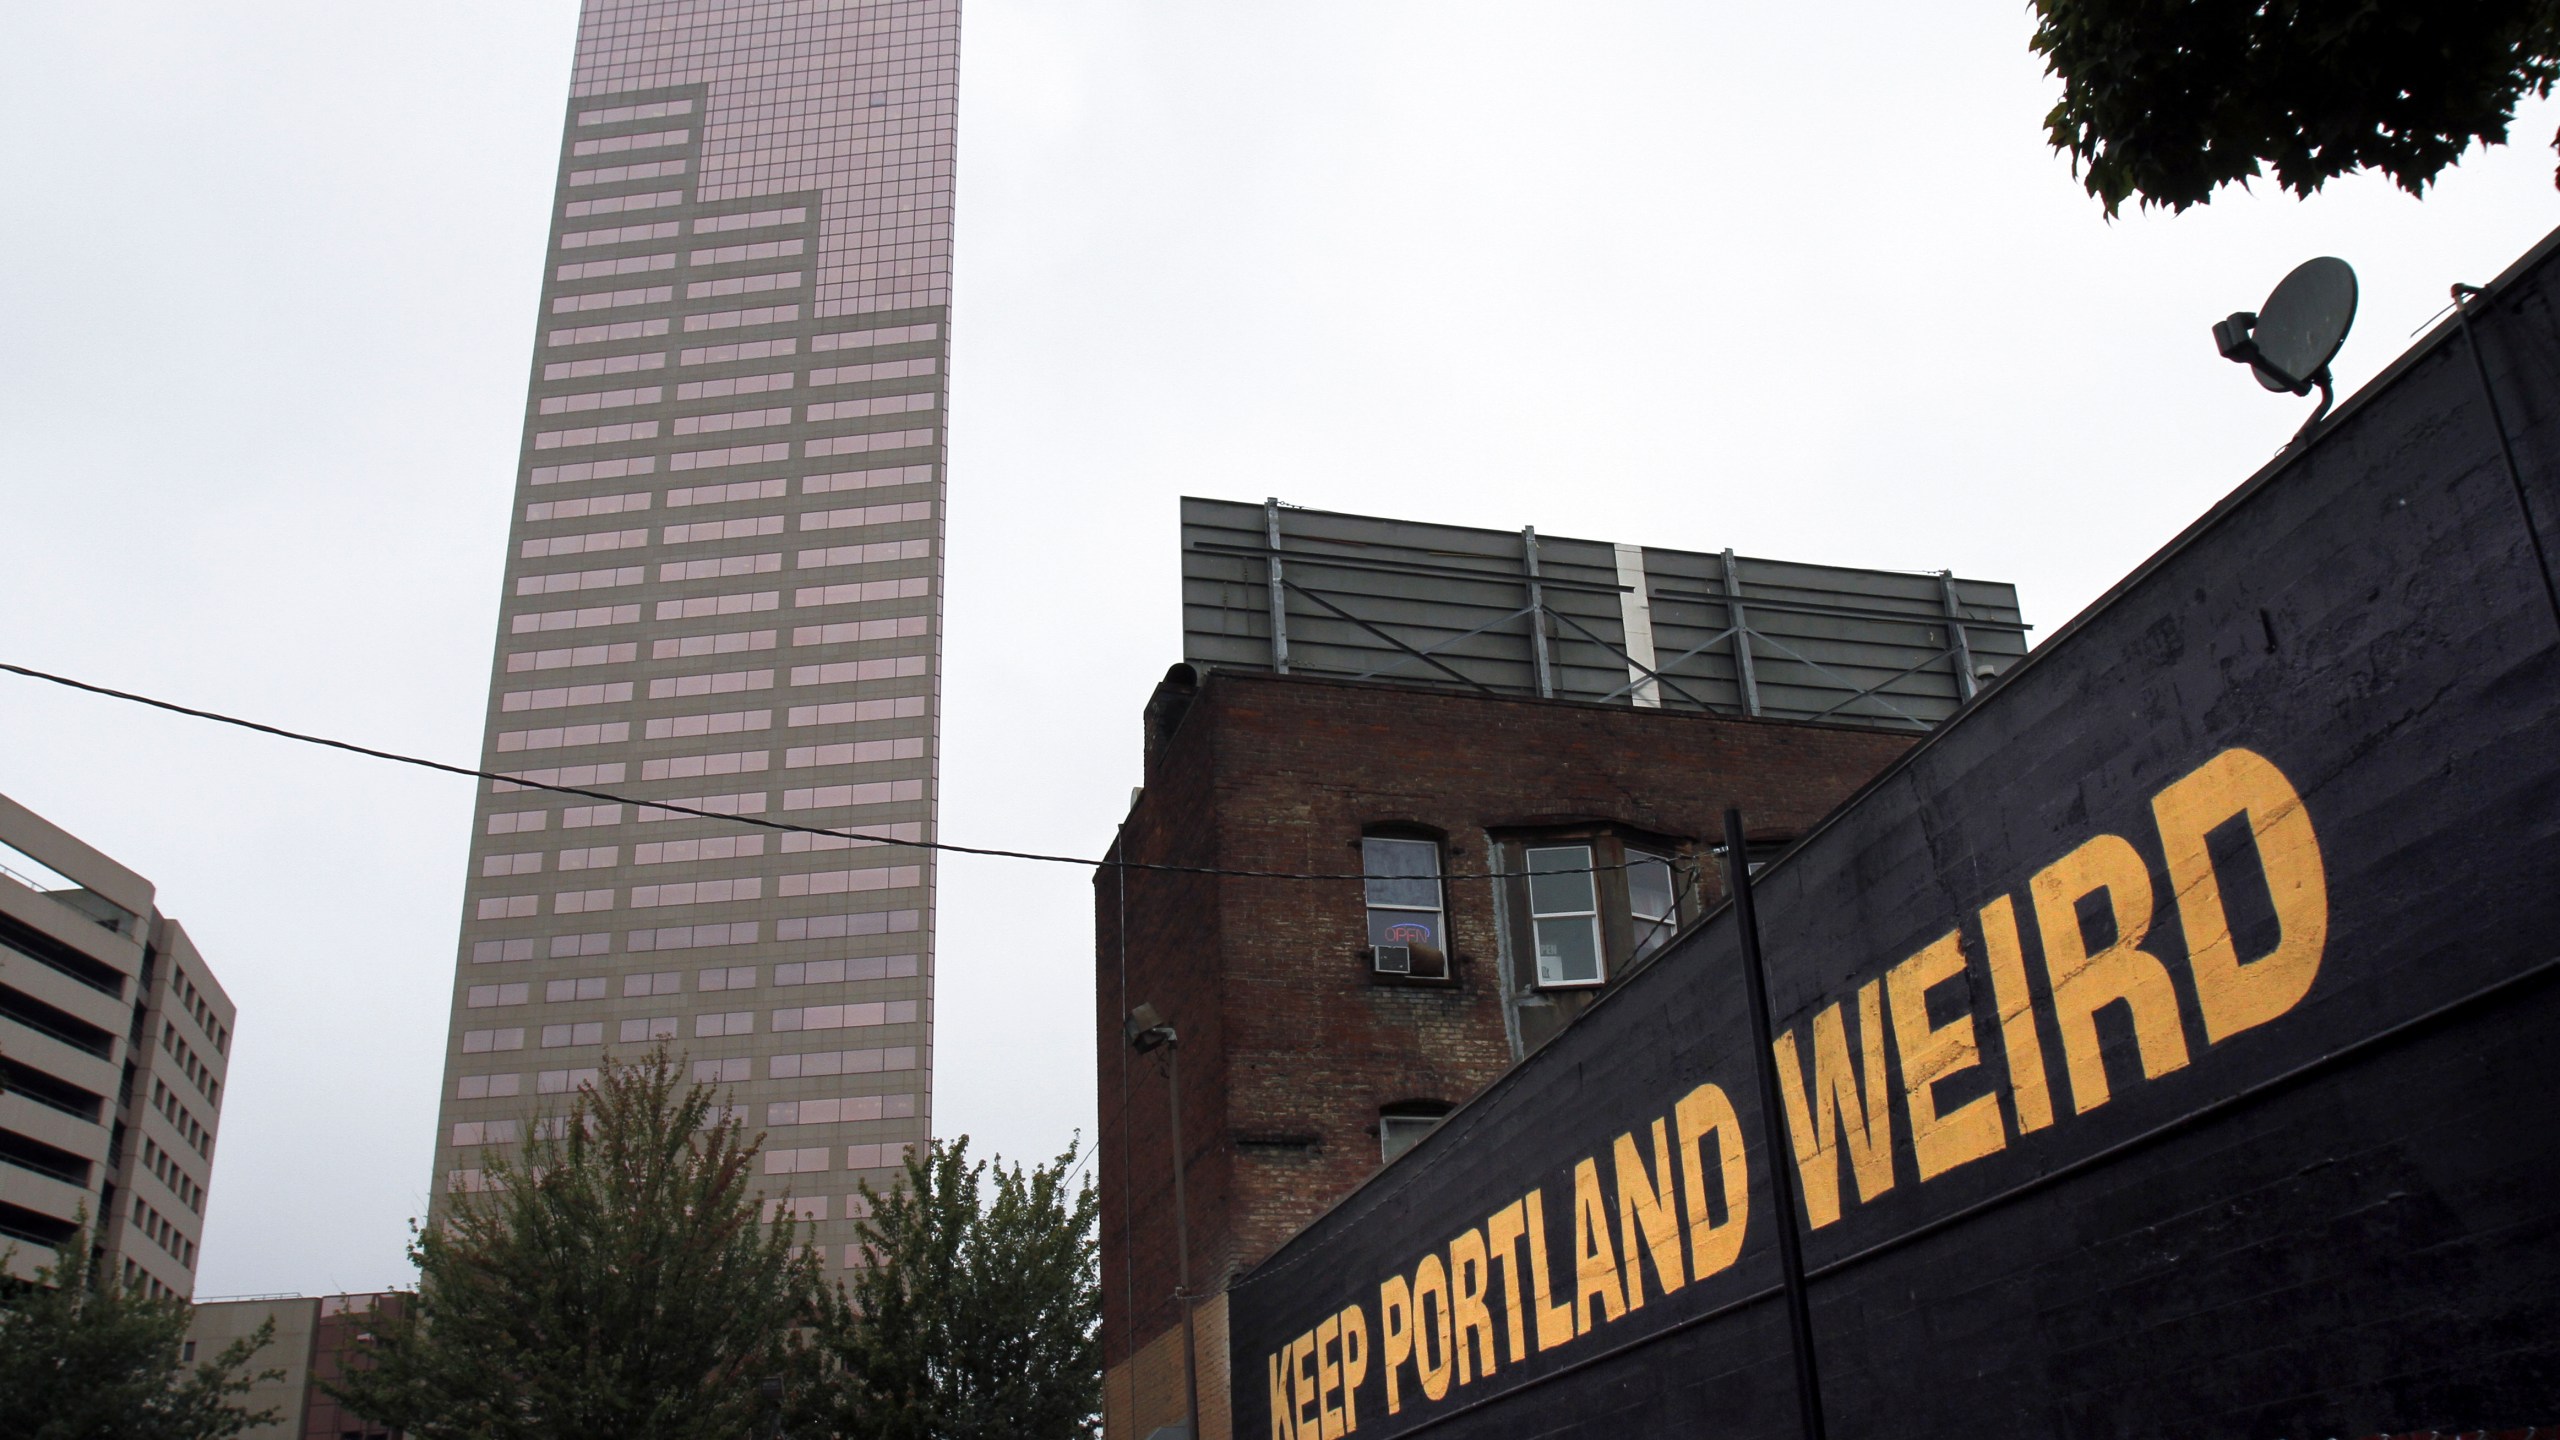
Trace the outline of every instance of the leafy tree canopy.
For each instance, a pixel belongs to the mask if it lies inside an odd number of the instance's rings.
[[[1096,1196],[1090,1181],[1070,1191],[1076,1147],[1034,1170],[968,1161],[966,1138],[908,1159],[906,1186],[886,1196],[863,1189],[873,1208],[862,1235],[873,1256],[832,1310],[825,1332],[835,1369],[820,1395],[819,1430],[868,1440],[1070,1440],[1098,1434],[1102,1383]]]
[[[2032,0],[2039,23],[2031,43],[2065,87],[2045,123],[2053,146],[2070,153],[2086,188],[2113,216],[2128,197],[2178,210],[2208,201],[2217,188],[2272,172],[2280,186],[2306,197],[2331,179],[2357,169],[2375,168],[2415,195],[2477,140],[2502,144],[2520,97],[2548,95],[2560,73],[2560,0]]]
[[[764,1435],[900,1440],[1082,1440],[1098,1432],[1101,1381],[1095,1196],[1090,1183],[1071,1191],[1076,1149],[1032,1170],[968,1160],[966,1139],[909,1158],[905,1185],[884,1197],[864,1187],[868,1216],[859,1232],[872,1262],[852,1272],[849,1287],[827,1286],[784,1204],[763,1196],[753,1162],[759,1145],[661,1050],[639,1065],[607,1065],[566,1116],[540,1118],[518,1161],[486,1160],[487,1188],[459,1196],[411,1244],[421,1283],[408,1313],[379,1322],[370,1361],[331,1389],[350,1408],[426,1440],[537,1440],[606,1435],[619,1440],[731,1440]]]
[[[764,1387],[807,1366],[794,1330],[821,1314],[820,1279],[788,1216],[766,1223],[753,1169],[758,1144],[746,1138],[736,1117],[717,1112],[707,1086],[679,1084],[677,1064],[661,1050],[639,1065],[608,1065],[565,1116],[537,1122],[519,1163],[491,1160],[486,1190],[453,1197],[447,1217],[418,1231],[410,1249],[421,1283],[410,1313],[378,1327],[372,1363],[332,1389],[350,1408],[427,1440],[540,1440],[566,1436],[610,1436],[620,1440],[732,1440],[761,1430],[775,1406]]]
[[[282,1378],[282,1371],[247,1372],[253,1356],[273,1339],[273,1321],[188,1370],[178,1360],[192,1308],[182,1300],[149,1298],[138,1285],[118,1288],[92,1270],[90,1235],[84,1227],[63,1242],[52,1265],[38,1271],[32,1284],[0,1280],[0,1435],[16,1440],[229,1440],[251,1425],[274,1422],[276,1411],[245,1411],[232,1403],[260,1380]]]

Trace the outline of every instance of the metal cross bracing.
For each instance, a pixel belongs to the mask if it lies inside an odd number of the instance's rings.
[[[1795,720],[1924,730],[1947,718],[2025,652],[2027,631],[2012,586],[1936,573],[1857,569],[1547,536],[1347,515],[1284,506],[1187,498],[1182,502],[1186,661],[1196,665]]]

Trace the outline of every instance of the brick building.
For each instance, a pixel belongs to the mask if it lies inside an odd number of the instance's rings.
[[[1224,1286],[1358,1185],[1398,1149],[1538,1045],[1722,895],[1714,854],[1726,805],[1744,811],[1755,851],[1791,841],[1909,746],[1918,731],[1182,666],[1159,684],[1145,711],[1145,776],[1113,853],[1128,861],[1346,877],[1323,880],[1210,876],[1107,867],[1096,874],[1097,1013],[1107,1435],[1134,1440],[1183,1419],[1166,1082],[1160,1056],[1133,1053],[1122,1027],[1133,1006],[1151,1004],[1179,1033],[1197,1362],[1204,1437],[1228,1434]]]
[[[1136,1053],[1123,1024],[1143,1004],[1177,1032],[1202,1438],[1227,1435],[1226,1287],[1637,969],[1722,896],[1712,844],[1728,804],[1745,811],[1755,854],[1800,834],[2026,653],[2015,589],[1941,572],[1867,570],[1681,549],[1188,497],[1181,500],[1183,656],[1145,708],[1145,780],[1116,842],[1128,863],[1097,873],[1097,1046],[1107,1434],[1138,1440],[1185,1415],[1165,1047]],[[1148,864],[1276,874],[1191,874]]]

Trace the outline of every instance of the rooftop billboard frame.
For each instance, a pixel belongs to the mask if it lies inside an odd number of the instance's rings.
[[[1262,505],[1188,497],[1181,502],[1186,663],[1196,665],[1770,718],[1821,720],[1919,732],[1943,720],[2025,654],[2027,630],[2014,586],[1938,573],[1861,569],[1581,539],[1314,511],[1267,499]]]

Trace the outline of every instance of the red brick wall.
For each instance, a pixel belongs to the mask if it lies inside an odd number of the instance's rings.
[[[403,1433],[349,1412],[321,1387],[340,1380],[368,1348],[372,1329],[380,1318],[402,1314],[408,1297],[394,1292],[379,1295],[325,1297],[315,1333],[310,1385],[301,1440],[338,1440],[347,1435],[400,1440]]]
[[[1467,1100],[1513,1062],[1502,1011],[1493,881],[1458,877],[1485,872],[1488,829],[1592,822],[1717,844],[1725,806],[1740,806],[1756,839],[1799,834],[1901,753],[1915,737],[1873,730],[1215,671],[1183,711],[1184,686],[1170,679],[1151,705],[1147,786],[1121,831],[1129,861],[1292,872],[1357,873],[1363,829],[1385,823],[1426,827],[1445,836],[1453,986],[1376,985],[1369,976],[1361,883],[1191,876],[1136,870],[1096,874],[1097,1018],[1106,1364],[1177,1322],[1166,1087],[1157,1058],[1131,1056],[1120,1035],[1127,1008],[1150,1002],[1180,1031],[1193,1290],[1206,1295],[1258,1260],[1378,1169],[1378,1108],[1405,1099]]]

